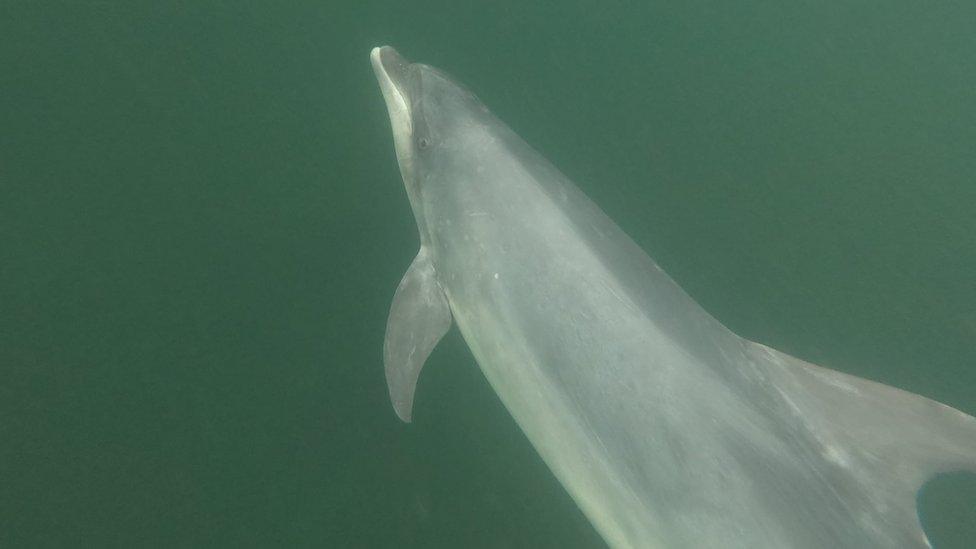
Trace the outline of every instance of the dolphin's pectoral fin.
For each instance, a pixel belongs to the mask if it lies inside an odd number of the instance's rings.
[[[397,415],[405,422],[410,422],[415,389],[420,372],[426,360],[436,345],[450,327],[452,318],[447,299],[437,280],[426,250],[422,247],[405,274],[396,291],[388,319],[384,347],[384,368],[391,400]]]
[[[816,442],[814,446],[828,462],[853,474],[867,486],[874,508],[862,516],[874,515],[878,523],[885,523],[884,530],[892,534],[898,528],[906,529],[906,539],[915,541],[921,548],[929,545],[917,516],[916,497],[923,484],[936,474],[963,471],[976,472],[976,418],[930,399],[875,382],[817,366],[758,344],[754,351],[775,368],[769,370],[777,375],[776,387],[797,415],[806,419],[807,425]]]

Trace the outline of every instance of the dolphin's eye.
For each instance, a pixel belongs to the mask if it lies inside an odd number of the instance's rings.
[[[418,145],[421,150],[426,149],[429,145],[429,140],[425,137],[421,137],[418,142]]]

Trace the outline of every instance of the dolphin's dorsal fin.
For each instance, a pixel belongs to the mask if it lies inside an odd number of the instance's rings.
[[[387,324],[384,346],[384,368],[391,400],[397,415],[405,422],[411,422],[413,397],[420,372],[426,360],[436,345],[451,326],[452,318],[447,298],[436,279],[436,275],[425,248],[423,246],[403,277],[395,293]]]
[[[828,458],[826,462],[852,475],[865,485],[868,498],[859,509],[861,522],[872,522],[880,526],[878,532],[895,537],[901,529],[903,537],[893,545],[930,547],[917,516],[916,496],[923,484],[936,474],[963,471],[976,472],[976,418],[930,399],[892,387],[818,366],[755,343],[752,355],[768,365],[777,391],[796,415],[805,419],[817,451]]]

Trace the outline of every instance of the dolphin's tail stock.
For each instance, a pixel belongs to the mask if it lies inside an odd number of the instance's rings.
[[[930,399],[875,382],[817,366],[756,343],[753,351],[758,362],[766,363],[782,399],[808,425],[807,442],[844,476],[861,484],[865,496],[851,512],[863,514],[859,520],[873,524],[894,535],[892,546],[931,547],[918,520],[916,497],[923,484],[936,474],[963,471],[976,472],[976,418]]]

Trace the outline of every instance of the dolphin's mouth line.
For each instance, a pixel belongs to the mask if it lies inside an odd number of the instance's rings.
[[[396,155],[402,178],[408,189],[413,185],[413,151],[412,147],[413,123],[407,96],[403,90],[405,73],[403,69],[407,63],[392,47],[385,46],[373,48],[370,54],[371,62],[389,113]]]
[[[391,77],[389,71],[384,63],[384,50],[389,50],[386,55],[397,54],[389,47],[376,47],[371,50],[370,57],[372,65],[380,86],[393,125],[394,134],[399,130],[404,131],[409,136],[412,129],[412,124],[406,99],[398,84],[402,85],[402,82],[395,82]]]
[[[410,63],[389,46],[374,47],[370,53],[370,59],[388,110],[394,142],[394,147],[400,174],[417,221],[420,240],[422,244],[427,242],[426,225],[423,216],[418,213],[421,209],[418,184],[415,175],[415,151],[413,143],[413,119],[411,108],[410,94],[407,88]]]

